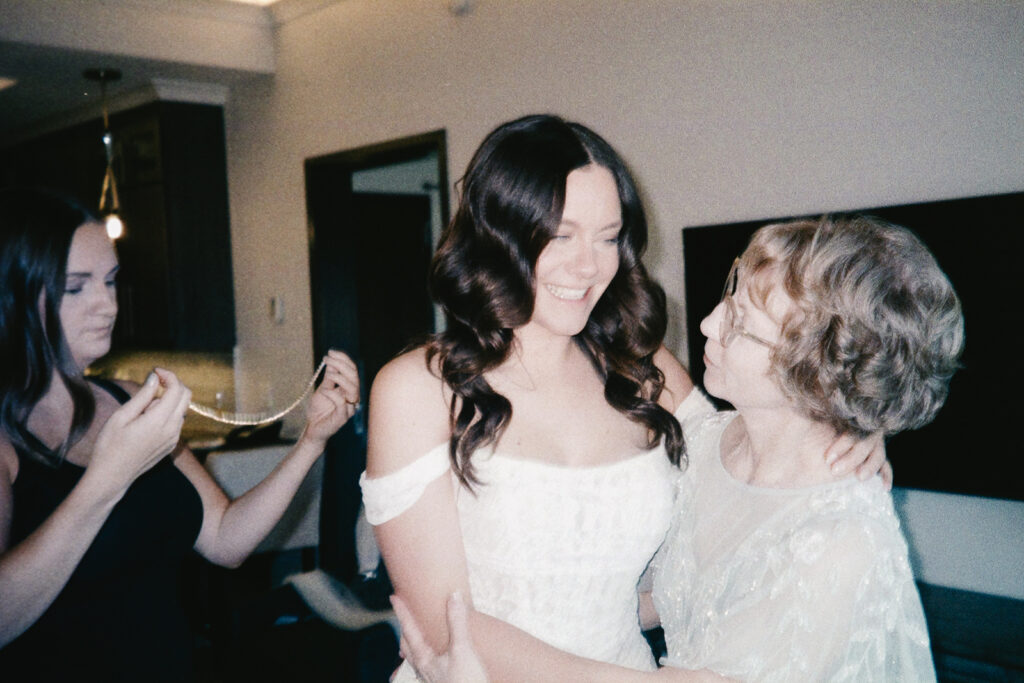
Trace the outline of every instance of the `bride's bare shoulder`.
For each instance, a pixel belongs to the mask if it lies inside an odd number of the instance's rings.
[[[402,466],[450,438],[449,407],[450,395],[436,368],[436,360],[429,366],[426,348],[418,347],[393,359],[380,370],[373,382],[370,395],[367,472],[372,477],[387,473]]]
[[[443,399],[445,395],[445,385],[441,378],[436,357],[428,360],[427,347],[421,346],[398,355],[382,367],[374,379],[371,391],[371,399],[385,400],[396,393],[409,398],[428,399]]]

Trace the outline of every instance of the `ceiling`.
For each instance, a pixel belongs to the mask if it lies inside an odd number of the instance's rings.
[[[112,112],[129,104],[157,98],[152,84],[154,78],[229,85],[243,76],[228,70],[133,57],[38,46],[5,43],[0,46],[0,76],[17,80],[17,84],[0,92],[0,145],[94,116],[100,111],[100,89],[98,83],[86,79],[82,74],[87,68],[119,69],[123,77],[106,85]]]
[[[263,31],[272,46],[269,28],[339,0],[75,0],[78,17],[56,25],[66,5],[55,4],[66,0],[0,0],[0,15],[5,16],[0,29],[0,80],[9,79],[16,83],[0,90],[0,147],[100,115],[100,85],[83,77],[85,69],[120,69],[121,79],[107,84],[107,98],[111,112],[160,98],[155,82],[222,86],[224,90],[242,80],[272,73],[272,68],[252,67],[209,58],[195,57],[180,46],[201,38],[174,35],[167,43],[178,46],[178,54],[169,57],[166,45],[159,57],[147,56],[146,46],[134,47],[132,55],[120,45],[106,50],[112,30],[131,31],[137,27],[65,26],[74,21],[99,24],[106,11],[134,17],[152,15],[155,27],[173,13],[178,21],[183,14],[193,24],[205,22],[206,36],[229,35],[238,54],[243,54],[246,46],[237,46],[256,31]],[[58,16],[41,16],[45,5]],[[106,39],[94,37],[105,29]],[[52,34],[39,26],[52,26]]]

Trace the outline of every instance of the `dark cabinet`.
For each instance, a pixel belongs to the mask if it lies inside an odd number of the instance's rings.
[[[185,103],[156,102],[110,116],[115,148],[115,169],[126,232],[116,246],[121,265],[119,280],[120,312],[113,343],[117,349],[168,349],[206,351],[230,351],[236,342],[229,228],[223,112],[220,106]],[[1,150],[3,183],[39,184],[70,193],[95,211],[105,166],[101,123],[98,119]]]

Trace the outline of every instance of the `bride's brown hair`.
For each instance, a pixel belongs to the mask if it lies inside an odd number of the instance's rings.
[[[442,379],[453,392],[450,405],[451,437],[449,451],[453,469],[465,486],[477,483],[470,457],[478,448],[497,442],[513,414],[509,400],[492,389],[483,375],[509,358],[515,329],[531,320],[534,301],[534,267],[540,254],[556,232],[563,211],[567,176],[574,170],[593,164],[606,168],[615,178],[622,210],[618,271],[575,340],[604,381],[606,401],[631,420],[647,426],[649,448],[663,439],[671,461],[677,465],[685,452],[681,429],[676,419],[656,402],[664,388],[664,377],[652,360],[664,337],[667,319],[664,291],[650,279],[640,259],[647,243],[647,224],[634,182],[624,162],[606,141],[584,126],[549,115],[534,115],[508,122],[491,132],[476,151],[460,184],[461,196],[457,211],[444,232],[430,268],[431,296],[443,308],[447,324],[444,332],[434,335],[427,346],[427,364],[437,363]]]

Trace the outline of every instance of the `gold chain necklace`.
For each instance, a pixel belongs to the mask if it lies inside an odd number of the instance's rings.
[[[273,413],[234,413],[206,406],[190,401],[189,409],[198,414],[221,423],[237,426],[259,426],[275,422],[298,407],[308,396],[312,392],[317,378],[326,365],[326,360],[323,360],[314,372],[301,395],[285,408]]]

